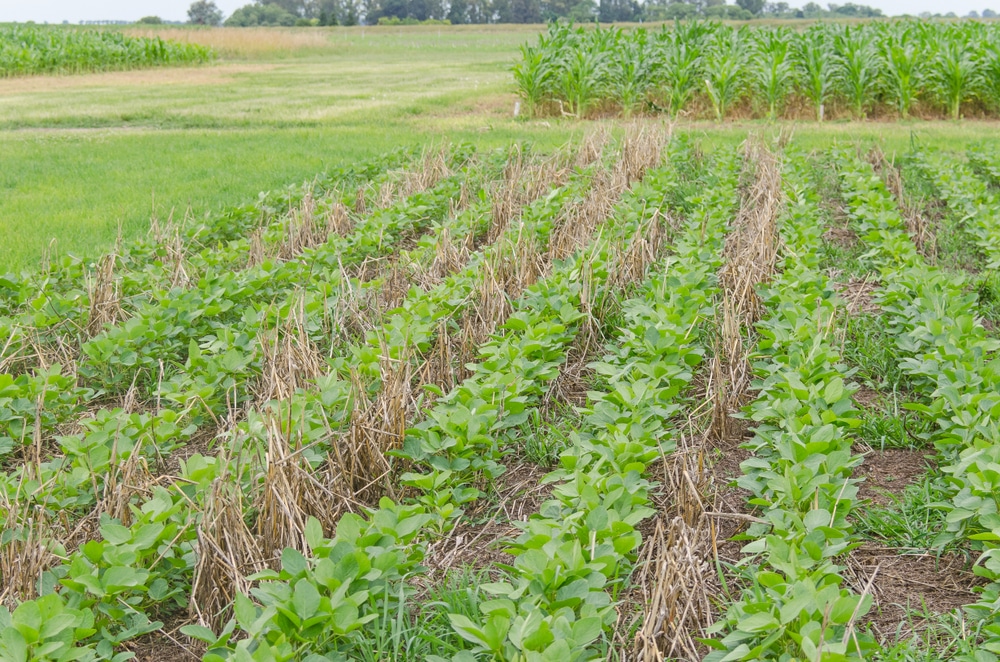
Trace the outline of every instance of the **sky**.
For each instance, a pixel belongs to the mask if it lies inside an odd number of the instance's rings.
[[[60,23],[65,20],[74,23],[84,20],[122,20],[133,21],[147,15],[156,15],[166,20],[186,20],[186,10],[192,0],[0,0],[0,22],[25,21]],[[925,11],[933,13],[944,13],[952,11],[963,17],[971,10],[981,11],[987,7],[1000,12],[1000,0],[893,0],[852,0],[860,4],[865,4],[882,9],[888,15],[907,13],[915,15]],[[227,17],[232,11],[252,0],[214,0]],[[790,0],[789,5],[799,8],[809,0]],[[815,0],[824,6],[831,0]],[[841,0],[836,4],[846,4],[849,0]]]

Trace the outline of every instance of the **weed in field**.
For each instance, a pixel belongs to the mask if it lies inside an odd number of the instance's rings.
[[[930,606],[925,603],[917,607],[906,607],[906,619],[898,628],[893,641],[886,642],[874,659],[878,662],[941,662],[958,659],[978,659],[975,655],[979,631],[983,624],[973,622],[957,611],[942,613],[934,612]]]
[[[948,500],[950,494],[939,475],[928,475],[919,482],[907,486],[901,495],[886,494],[892,500],[888,506],[872,506],[854,511],[856,520],[856,532],[861,537],[878,541],[892,548],[919,551],[932,550],[936,553],[961,550],[958,545],[951,543],[941,547],[939,537],[945,526],[945,512],[938,507],[942,501]]]
[[[895,344],[895,339],[880,315],[862,313],[848,319],[843,354],[848,363],[857,368],[857,375],[867,387],[885,392],[896,393],[906,385],[906,377],[899,366],[900,357]]]
[[[995,271],[987,271],[980,275],[976,287],[981,315],[992,324],[993,332],[1000,330],[1000,274]]]
[[[857,438],[875,449],[881,450],[892,449],[918,449],[927,447],[927,442],[917,436],[929,426],[920,420],[908,420],[898,414],[892,414],[872,413],[862,418],[862,423],[856,432]],[[920,428],[914,431],[914,425]]]
[[[577,414],[565,405],[556,405],[558,412],[555,416],[550,416],[555,421],[551,422],[542,419],[541,415],[535,410],[529,424],[530,428],[523,436],[520,445],[511,452],[521,458],[544,468],[550,468],[555,466],[562,451],[571,445],[571,436],[574,432],[574,419],[578,418]]]

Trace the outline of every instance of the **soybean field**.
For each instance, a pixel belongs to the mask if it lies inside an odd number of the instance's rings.
[[[748,138],[738,149],[707,148],[694,138],[650,122],[594,129],[554,151],[520,143],[495,150],[445,142],[360,161],[200,220],[155,219],[148,235],[89,259],[69,256],[0,280],[0,656],[5,660],[509,660],[993,660],[1000,649],[1000,472],[1000,191],[1000,152],[977,143],[960,152],[914,146],[901,155],[854,143],[808,151],[787,135]]]

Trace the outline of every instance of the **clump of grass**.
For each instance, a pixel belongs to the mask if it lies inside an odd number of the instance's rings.
[[[884,643],[874,659],[878,662],[940,662],[957,659],[978,659],[974,656],[981,628],[990,621],[973,622],[967,619],[959,610],[943,614],[935,612],[924,602],[919,608],[909,606],[906,611],[906,620],[900,624],[894,641]]]
[[[990,270],[981,275],[975,285],[979,301],[981,315],[992,324],[994,332],[1000,328],[1000,273]]]
[[[867,313],[860,313],[847,320],[843,357],[849,364],[857,368],[857,375],[865,386],[879,391],[895,393],[905,388],[908,382],[899,365],[900,358],[898,354],[895,339],[879,315]]]
[[[949,551],[961,551],[959,546],[949,537],[941,536],[945,526],[945,512],[935,506],[949,498],[941,476],[927,475],[920,481],[907,486],[900,496],[891,495],[891,502],[885,506],[873,506],[855,510],[856,531],[861,537],[878,541],[892,548],[923,551],[932,550],[939,554]]]
[[[919,435],[928,431],[932,424],[921,419],[910,419],[897,414],[881,413],[874,413],[863,418],[861,426],[856,431],[857,438],[877,450],[896,449],[920,449],[926,447],[926,443]]]

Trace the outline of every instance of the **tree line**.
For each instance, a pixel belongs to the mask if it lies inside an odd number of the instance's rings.
[[[707,18],[714,19],[747,20],[757,18],[870,18],[883,16],[881,10],[866,5],[853,3],[820,5],[812,1],[799,8],[793,8],[786,2],[770,2],[766,0],[735,0],[735,4],[727,4],[725,0],[539,0],[256,0],[235,11],[224,23],[230,26],[350,25],[401,22],[447,21],[453,24],[518,23],[541,23],[559,19],[577,22],[637,22]],[[212,0],[199,0],[192,4],[189,13],[190,22],[215,25],[223,23],[223,15]],[[995,16],[994,11],[984,10],[983,17]]]
[[[358,25],[391,22],[506,23],[543,23],[555,20],[610,23],[706,19],[748,20],[758,18],[877,18],[883,15],[880,9],[854,3],[820,5],[810,1],[800,8],[791,7],[788,2],[771,2],[767,0],[735,0],[735,4],[727,4],[725,0],[568,0],[255,0],[235,11],[223,22],[228,26]],[[189,22],[207,25],[222,25],[224,16],[212,0],[197,0],[188,11]],[[994,18],[996,13],[988,8],[982,12],[982,18]],[[968,17],[979,18],[979,12],[969,12]],[[956,16],[950,12],[945,17]]]

